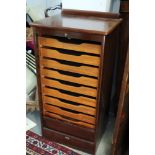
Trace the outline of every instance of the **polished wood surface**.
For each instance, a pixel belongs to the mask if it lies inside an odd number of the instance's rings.
[[[101,43],[102,41],[102,35],[87,33],[82,33],[78,31],[62,30],[61,29],[59,30],[52,28],[53,29],[41,27],[36,27],[34,28],[37,32],[38,36],[43,37],[47,36],[52,37],[50,36],[54,37],[53,36],[66,38],[66,34],[67,34],[67,38],[73,39],[77,39],[83,41],[91,41]]]
[[[63,30],[76,31],[81,32],[94,34],[107,35],[111,33],[115,28],[116,27],[120,24],[121,20],[121,19],[102,18],[96,17],[87,17],[75,15],[73,15],[59,14],[39,21],[37,21],[31,24],[32,27],[37,27],[48,28],[58,30]]]
[[[96,115],[96,109],[94,108],[82,105],[78,104],[80,105],[68,104],[67,102],[63,102],[56,98],[51,97],[43,96],[43,100],[45,104],[46,103],[60,107],[66,108],[69,109],[80,112],[87,114],[94,115]]]
[[[94,17],[107,18],[118,19],[120,15],[119,13],[104,12],[93,11],[79,10],[65,9],[63,9],[62,12],[62,14],[69,15],[79,15],[87,17],[89,16]]]
[[[79,121],[75,120],[77,121],[73,120],[75,121],[71,120],[67,119],[69,118],[63,118],[65,117],[52,113],[46,112],[44,113],[45,115],[46,116],[58,119],[64,121],[69,122],[73,124],[84,126],[88,127],[89,128],[93,128],[91,129],[95,128],[95,126],[91,124],[85,122]]]
[[[76,86],[71,86],[66,84],[62,84],[61,82],[55,80],[43,78],[42,77],[41,81],[43,85],[51,87],[60,89],[65,90],[69,90],[67,91],[74,92],[80,94],[87,95],[92,97],[96,97],[97,95],[97,91],[96,89],[83,86],[75,87]]]
[[[72,119],[78,120],[92,124],[95,124],[95,118],[91,116],[86,115],[81,113],[75,113],[64,110],[63,110],[59,107],[54,106],[46,104],[44,104],[43,107],[44,107],[44,111],[47,111],[53,113],[59,114],[63,116],[65,116],[69,118],[74,118]]]
[[[44,46],[59,48],[64,49],[73,50],[78,52],[79,51],[89,53],[100,54],[101,50],[101,46],[100,45],[85,43],[80,43],[79,45],[70,43],[65,43],[53,38],[49,38],[39,37],[39,43],[41,47]]]
[[[75,56],[71,54],[73,52],[63,54],[58,51],[60,50],[56,50],[50,49],[40,48],[40,50],[41,54],[39,54],[43,57],[54,58],[56,59],[69,61],[74,62],[85,64],[96,66],[100,66],[99,65],[100,60],[99,57],[95,56],[92,56],[84,54],[79,55]]]
[[[60,71],[56,70],[58,71],[53,70],[43,69],[41,67],[41,72],[40,70],[42,77],[46,77],[45,76],[50,78],[54,78],[60,80],[73,82],[79,84],[81,84],[87,86],[91,86],[96,88],[98,83],[97,84],[98,80],[97,79],[86,77],[82,75],[81,75],[78,77],[70,76],[60,73]]]
[[[80,96],[78,97],[62,93],[60,91],[44,87],[42,89],[42,93],[46,95],[49,95],[60,98],[61,99],[69,100],[70,101],[79,103],[85,105],[89,106],[96,107],[96,101],[97,100],[86,97],[78,95]]]
[[[62,64],[59,62],[55,60],[42,59],[41,58],[40,63],[42,66],[42,67],[46,67],[56,69],[70,72],[77,73],[85,75],[93,76],[94,77],[98,77],[99,71],[99,69],[97,68],[86,66],[83,65],[79,66],[74,67],[76,66],[65,65],[67,64]]]

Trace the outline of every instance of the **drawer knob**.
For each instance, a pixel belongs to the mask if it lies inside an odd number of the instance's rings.
[[[70,137],[65,136],[65,139],[70,140]]]

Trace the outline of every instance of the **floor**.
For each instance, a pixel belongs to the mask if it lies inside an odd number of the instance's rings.
[[[103,136],[102,137],[102,138],[97,151],[96,154],[97,155],[110,155],[111,151],[110,153],[111,148],[112,136],[112,135],[114,127],[114,117],[110,116],[106,129],[106,130]],[[41,131],[40,116],[39,111],[36,111],[32,112],[28,112],[26,115],[28,116],[26,117],[33,121],[38,125],[31,129],[31,131],[32,131],[40,135],[41,135]],[[78,150],[72,149],[73,150],[76,152],[77,152],[82,155],[91,155],[89,154]],[[65,147],[67,147],[66,145]]]

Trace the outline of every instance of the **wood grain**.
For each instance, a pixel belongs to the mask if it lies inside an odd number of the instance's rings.
[[[76,114],[68,111],[63,110],[60,108],[50,105],[44,104],[44,110],[50,112],[62,115],[63,116],[69,117],[70,118],[74,118],[72,119],[83,121],[91,124],[95,124],[95,117],[89,116],[84,114],[78,113],[80,114]]]
[[[41,69],[41,71],[40,71],[42,76],[45,76],[51,78],[59,79],[61,80],[73,82],[78,84],[82,84],[88,86],[97,87],[98,81],[97,79],[90,78],[83,76],[77,77],[65,75],[58,72],[59,71],[45,69]]]
[[[77,67],[64,64],[62,64],[54,60],[42,59],[40,59],[40,63],[42,67],[45,67],[57,69],[67,71],[74,73],[77,73],[91,76],[95,77],[99,77],[98,76],[99,71],[98,68],[91,67],[85,66],[81,66]]]
[[[43,97],[44,105],[46,103],[57,106],[73,110],[87,114],[94,115],[94,117],[96,113],[96,109],[94,108],[89,107],[81,105],[77,105],[69,104],[66,102],[66,103],[61,101],[58,99],[50,97],[44,96]]]
[[[92,17],[88,15],[86,18],[86,16],[72,15],[67,15],[57,14],[57,15],[43,19],[39,21],[36,21],[31,24],[32,27],[38,27],[44,29],[60,30],[67,31],[78,32],[82,33],[104,35],[108,35],[119,25],[122,20],[119,18],[120,19],[104,18]]]
[[[78,45],[77,44],[69,43],[60,42],[60,41],[54,38],[51,38],[39,37],[39,43],[41,47],[43,46],[47,46],[52,47],[64,49],[73,50],[78,52],[79,51],[89,53],[97,54],[99,55],[101,51],[101,45],[86,43],[82,43]]]
[[[119,13],[106,12],[92,11],[81,10],[67,9],[63,9],[62,12],[62,14],[67,15],[76,15],[81,16],[79,15],[87,17],[89,16],[94,17],[107,18],[105,19],[109,18],[118,19],[119,17]]]
[[[67,119],[59,115],[53,113],[45,112],[44,111],[44,115],[47,116],[51,117],[62,120],[68,122],[72,122],[70,123],[77,124],[83,126],[85,126],[91,128],[95,128],[95,126],[94,125],[83,122],[79,121],[75,121]]]
[[[42,87],[42,91],[43,95],[49,95],[60,98],[60,99],[64,99],[70,101],[78,103],[89,106],[94,107],[96,107],[96,100],[94,99],[89,98],[81,96],[77,97],[62,93],[57,90],[52,89],[44,87]]]
[[[95,56],[91,56],[87,55],[76,56],[70,55],[71,53],[72,52],[68,51],[64,54],[61,53],[57,50],[42,48],[40,48],[40,50],[41,54],[39,54],[43,57],[54,58],[61,60],[64,60],[74,62],[85,64],[96,66],[100,66],[99,65],[100,60],[99,57]]]
[[[82,94],[87,95],[92,97],[96,97],[97,93],[97,90],[93,88],[85,87],[84,86],[76,87],[65,84],[63,84],[58,81],[50,79],[42,78],[41,79],[42,84],[48,86],[60,89],[69,91],[74,92],[80,94]]]

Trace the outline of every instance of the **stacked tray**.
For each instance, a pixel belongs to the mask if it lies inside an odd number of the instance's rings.
[[[95,128],[96,114],[96,105],[98,84],[98,80],[100,63],[100,59],[101,45],[97,43],[71,39],[52,37],[54,38],[39,37],[39,43],[40,67],[42,94],[43,107],[44,111],[43,112],[44,116],[50,117],[69,122],[74,124],[83,126],[91,128]]]

